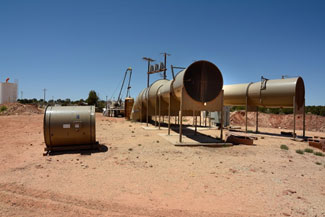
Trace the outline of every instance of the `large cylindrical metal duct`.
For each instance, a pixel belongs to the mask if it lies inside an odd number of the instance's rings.
[[[172,85],[173,93],[179,100],[181,95],[181,89],[184,87],[187,94],[195,101],[204,103],[212,100],[216,98],[219,94],[222,89],[223,85],[223,78],[221,73],[217,66],[210,62],[206,61],[197,61],[192,63],[189,67],[182,71],[178,73]]]
[[[45,143],[47,147],[57,146],[78,145],[87,145],[96,143],[95,124],[95,106],[50,106],[46,108],[44,116],[44,124],[43,126]]]
[[[215,99],[219,94],[222,90],[223,84],[223,78],[221,73],[217,66],[210,62],[201,60],[203,61],[197,61],[193,63],[188,67],[180,72],[176,75],[174,80],[169,81],[167,80],[159,80],[153,83],[149,88],[145,88],[139,95],[137,98],[133,108],[132,115],[133,120],[140,120],[140,111],[143,119],[146,114],[147,97],[149,97],[149,105],[153,108],[156,106],[157,99],[158,95],[164,102],[168,104],[170,100],[169,97],[172,96],[175,101],[180,102],[182,88],[184,90],[183,94],[187,94],[193,102],[198,102],[202,104],[206,103]],[[180,106],[171,105],[171,113],[176,113]],[[153,110],[154,109],[149,109],[149,116],[154,115]],[[162,108],[163,112],[168,108]],[[142,109],[142,113],[140,110]]]
[[[168,83],[168,80],[162,79],[156,81],[149,86],[149,88],[146,88],[147,90],[146,94],[143,95],[143,101],[146,102],[149,97],[149,106],[152,106],[150,107],[155,108],[156,104],[156,97],[160,88],[165,84]],[[146,105],[143,106],[146,108]]]
[[[241,84],[227,85],[224,86],[224,105],[241,106],[246,105],[246,96],[247,98],[247,106],[259,106],[272,108],[273,107],[294,107],[294,102],[293,100],[295,96],[295,104],[300,108],[304,105],[305,93],[304,80],[300,77],[295,78],[282,79],[270,80],[265,80],[261,82]]]

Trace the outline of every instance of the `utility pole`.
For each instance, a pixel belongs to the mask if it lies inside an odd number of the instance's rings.
[[[148,57],[143,57],[142,59],[148,62],[148,66],[147,73],[148,71],[147,76],[148,74],[147,81],[147,87],[149,87],[149,75],[150,67],[150,63],[156,61]]]
[[[167,68],[167,56],[168,56],[172,55],[165,52],[164,52],[160,54],[164,55],[164,65],[165,69],[164,70],[163,79],[166,79],[167,78],[166,74]]]
[[[21,97],[19,98],[23,99],[23,91],[21,91]]]
[[[45,105],[46,93],[47,89],[45,88],[43,89],[44,93],[43,105]]]
[[[149,87],[149,83],[150,83],[149,79],[150,73],[149,75],[150,67],[150,63],[156,61],[148,57],[143,57],[142,59],[148,62],[147,77],[147,87]],[[147,98],[147,107],[146,122],[146,123],[148,127],[148,123],[149,117],[148,119],[149,105],[149,95]],[[146,93],[149,94],[149,92]]]

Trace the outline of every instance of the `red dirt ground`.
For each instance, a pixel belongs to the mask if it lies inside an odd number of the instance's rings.
[[[120,118],[109,118],[97,113],[96,124],[97,140],[108,148],[107,152],[91,153],[66,153],[50,156],[42,156],[44,147],[43,130],[43,114],[0,116],[0,216],[126,216],[173,216],[182,217],[231,216],[325,216],[324,204],[325,200],[325,158],[307,153],[303,155],[297,154],[294,150],[308,148],[308,143],[293,141],[289,138],[257,134],[258,140],[254,141],[255,146],[236,146],[219,148],[199,147],[175,147],[158,135],[158,133],[166,133],[167,129],[157,130],[146,130],[142,128],[144,124],[130,122]],[[219,130],[211,129],[201,132],[213,136],[219,135]],[[279,129],[260,128],[261,131],[279,133]],[[325,136],[325,133],[307,132],[307,135]],[[281,144],[287,144],[289,151],[279,149]]]
[[[16,103],[8,103],[4,104],[0,104],[0,107],[4,106],[8,109],[4,110],[6,111],[0,112],[0,115],[22,115],[22,114],[26,115],[37,114],[41,114],[44,112],[43,110],[38,108],[37,105],[33,105]]]

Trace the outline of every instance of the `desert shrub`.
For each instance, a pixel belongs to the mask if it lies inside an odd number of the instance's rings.
[[[289,149],[287,145],[282,144],[280,147],[282,150],[288,150]]]
[[[300,154],[304,154],[304,151],[299,149],[297,151],[296,149],[296,153]]]
[[[307,148],[303,150],[308,153],[313,153],[313,149]]]
[[[325,155],[321,152],[315,152],[314,155],[319,156],[323,156]]]
[[[321,163],[319,162],[315,162],[316,165],[321,165]]]
[[[3,112],[7,110],[7,107],[3,105],[3,106],[0,107],[0,112]]]

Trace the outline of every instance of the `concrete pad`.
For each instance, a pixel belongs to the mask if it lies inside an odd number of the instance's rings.
[[[151,126],[142,126],[143,129],[148,130],[159,130],[158,125],[157,127]],[[161,127],[161,129],[162,129],[162,128]]]
[[[182,143],[179,143],[179,134],[173,133],[171,133],[171,135],[160,133],[162,134],[157,134],[172,144],[176,146],[207,146],[216,147],[233,146],[233,144],[231,143],[226,143],[221,141],[221,140],[213,138],[206,136],[198,135],[192,138],[190,138],[186,136],[183,135],[182,139]]]
[[[210,127],[212,128],[206,127],[197,127],[197,131],[203,131],[210,130],[214,130],[217,128],[215,127]],[[194,131],[195,131],[195,127],[188,127],[186,128]]]

